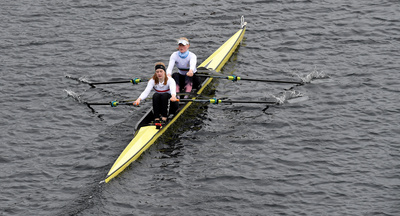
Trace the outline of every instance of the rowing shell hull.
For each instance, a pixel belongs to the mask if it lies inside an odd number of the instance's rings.
[[[213,70],[217,72],[221,72],[220,71],[225,64],[227,62],[242,40],[245,32],[245,26],[240,30],[238,31],[227,41],[218,49],[201,64],[200,64],[198,68],[205,68],[209,70]]]
[[[162,128],[157,130],[155,126],[145,126],[149,120],[153,118],[151,108],[148,112],[139,122],[136,128],[136,132],[134,137],[132,140],[120,155],[106,176],[105,182],[107,183],[121,172],[134,161],[147,149],[171,126],[193,103],[189,102],[180,108],[179,112]],[[201,64],[200,64],[198,68],[219,72],[232,55],[242,40],[246,29],[246,24],[242,24],[242,28],[238,31]],[[200,95],[211,82],[213,78],[208,78],[203,81],[200,89],[196,92]]]
[[[139,129],[135,136],[128,145],[125,149],[120,155],[110,170],[106,179],[105,182],[107,182],[116,176],[140,156],[146,149],[150,147],[152,143],[148,142],[156,139],[152,138],[160,131],[154,126],[146,126],[148,127],[143,127]],[[140,145],[144,143],[148,143],[145,145]]]

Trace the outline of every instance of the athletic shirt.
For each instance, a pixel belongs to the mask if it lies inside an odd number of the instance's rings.
[[[156,92],[161,93],[168,93],[173,95],[174,93],[176,96],[176,84],[174,79],[170,78],[169,78],[166,85],[165,85],[162,83],[155,84],[155,80],[154,79],[150,79],[148,82],[146,89],[144,90],[140,96],[140,97],[142,100],[146,99],[149,94],[153,88]]]
[[[171,54],[168,66],[167,71],[166,70],[167,75],[171,75],[174,67],[176,65],[180,74],[185,75],[191,69],[193,72],[194,73],[196,72],[197,56],[193,53],[189,51],[189,55],[185,58],[183,59],[177,54],[181,51],[177,51]]]

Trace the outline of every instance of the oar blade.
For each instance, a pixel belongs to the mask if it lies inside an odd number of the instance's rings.
[[[299,97],[288,99],[286,102],[291,104],[296,103],[307,101],[309,98],[308,96],[303,96],[305,97]]]

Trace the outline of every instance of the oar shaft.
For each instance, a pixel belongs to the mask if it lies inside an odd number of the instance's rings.
[[[125,80],[123,81],[118,81],[104,82],[90,83],[88,84],[93,85],[109,84],[113,84],[124,83],[129,83],[132,81],[130,80]]]
[[[111,107],[115,107],[119,105],[127,105],[138,106],[134,103],[136,102],[128,102],[124,101],[122,102],[114,101],[110,101],[112,102],[107,102],[91,103],[84,103],[88,105],[88,106],[99,105],[110,105]]]
[[[92,86],[96,85],[107,84],[112,84],[127,83],[137,84],[143,81],[139,78],[133,78],[135,79],[127,80],[115,81],[103,82],[87,83]]]
[[[128,105],[137,106],[133,103],[135,102],[121,102],[117,104],[120,105]]]
[[[94,105],[109,105],[112,103],[108,102],[106,103],[86,103],[86,104],[91,106]]]
[[[234,75],[228,76],[217,76],[202,74],[197,74],[196,76],[204,77],[208,77],[222,79],[226,79],[234,81],[244,80],[247,81],[267,82],[278,83],[297,84],[301,85],[303,82],[294,81],[278,80],[267,80],[263,79],[247,78],[238,77]]]
[[[237,100],[228,100],[224,101],[220,101],[223,103],[250,103],[265,104],[276,104],[276,102],[268,101],[256,101],[240,100],[241,101]]]
[[[303,84],[302,82],[292,81],[276,80],[267,80],[257,79],[245,78],[241,78],[240,76],[240,80],[254,81],[263,82],[281,83],[294,84]]]
[[[228,79],[228,77],[226,76],[217,76],[205,74],[196,73],[195,75],[199,77],[208,77],[215,78]]]
[[[212,99],[205,100],[203,99],[179,99],[180,102],[208,102],[213,104],[226,103],[248,103],[265,104],[277,104],[277,102],[269,101],[258,101],[240,100],[223,100],[214,98]]]
[[[210,102],[210,100],[198,99],[178,99],[178,102]]]

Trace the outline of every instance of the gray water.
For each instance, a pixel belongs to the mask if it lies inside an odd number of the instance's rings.
[[[400,9],[398,0],[346,1],[342,0],[306,1],[289,0],[285,1],[176,1],[77,1],[45,0],[37,1],[18,0],[0,2],[0,65],[1,149],[0,153],[1,173],[0,215],[341,215],[400,215],[400,207],[399,86]],[[308,100],[268,107],[261,104],[225,104],[202,106],[181,122],[174,135],[162,138],[120,175],[107,184],[100,184],[115,160],[132,138],[136,122],[151,105],[149,101],[138,107],[121,106],[114,108],[103,106],[90,110],[83,102],[106,102],[117,99],[135,99],[145,87],[144,83],[134,86],[129,84],[105,85],[92,88],[83,81],[106,81],[151,76],[156,61],[168,62],[169,55],[176,49],[175,39],[186,35],[191,41],[191,50],[197,54],[200,63],[239,29],[242,14],[249,24],[242,44],[221,73],[249,78],[298,80],[312,74],[311,82],[301,86],[244,81],[235,83],[222,79],[215,83],[215,96],[239,100],[264,100],[280,96],[290,89]]]

